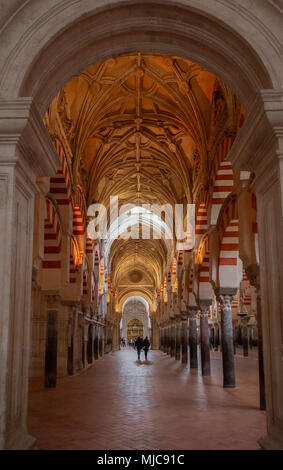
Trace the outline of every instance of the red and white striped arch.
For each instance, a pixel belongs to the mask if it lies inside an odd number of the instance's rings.
[[[224,231],[220,246],[219,267],[219,279],[220,287],[238,287],[240,282],[242,278],[242,263],[239,257],[239,223],[238,219],[231,219],[227,225]]]
[[[209,300],[213,298],[213,291],[212,286],[210,280],[210,253],[208,243],[208,239],[206,239],[205,244],[205,253],[202,262],[199,267],[199,299],[202,300]]]
[[[59,216],[54,206],[50,200],[46,199],[45,209],[44,228],[44,259],[41,265],[42,269],[61,269],[61,260],[62,234]]]
[[[198,248],[201,239],[206,233],[208,229],[208,223],[207,210],[205,204],[206,203],[201,203],[199,206],[197,213],[196,221],[195,236],[195,248]]]
[[[69,276],[69,282],[72,284],[76,283],[77,279],[78,267],[81,261],[81,255],[79,249],[78,243],[75,237],[73,235],[70,240],[70,255]]]
[[[80,208],[78,205],[74,205],[73,210],[73,235],[76,239],[78,244],[80,255],[80,260],[79,264],[81,264],[84,251],[84,225],[82,216]]]
[[[50,192],[56,201],[59,206],[68,206],[70,202],[71,186],[69,171],[67,162],[63,148],[60,142],[56,138],[54,141],[54,145],[57,151],[61,161],[61,166],[58,170],[56,174],[50,178]]]
[[[234,182],[233,171],[231,163],[227,160],[227,156],[232,146],[234,138],[230,136],[225,137],[219,146],[216,156],[214,160],[214,164],[211,182],[211,186],[213,187],[213,193],[211,199],[211,215],[210,220],[211,224],[216,225],[217,221],[221,208],[224,202],[227,197],[232,191],[234,186]]]

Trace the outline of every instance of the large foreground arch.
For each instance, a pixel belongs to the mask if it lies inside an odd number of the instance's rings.
[[[60,163],[41,119],[51,100],[70,78],[93,63],[127,52],[138,51],[161,52],[184,57],[198,62],[215,73],[237,93],[248,112],[248,118],[232,149],[229,159],[236,169],[254,171],[259,210],[259,232],[266,382],[268,435],[261,443],[267,448],[283,448],[283,368],[282,355],[283,333],[283,250],[282,246],[283,178],[279,160],[283,158],[283,113],[282,86],[283,68],[282,45],[282,20],[279,1],[258,0],[257,7],[251,10],[245,0],[180,0],[176,2],[163,0],[138,2],[113,0],[81,1],[30,0],[19,5],[19,1],[4,1],[0,37],[0,161],[1,169],[0,190],[1,198],[0,225],[4,227],[0,248],[1,265],[7,267],[0,274],[0,291],[2,302],[0,329],[1,356],[0,425],[0,448],[29,448],[34,442],[26,430],[27,386],[30,341],[29,336],[34,193],[38,190],[35,184],[36,178],[55,174]],[[220,293],[225,302],[229,302],[229,291]],[[56,310],[56,301],[49,308]]]

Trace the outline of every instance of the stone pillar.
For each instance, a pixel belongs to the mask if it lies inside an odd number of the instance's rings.
[[[201,353],[201,358],[202,376],[210,376],[211,372],[210,363],[210,352],[209,335],[208,322],[209,304],[202,301],[201,303],[200,326]]]
[[[1,307],[0,340],[1,347],[0,352],[1,370],[0,393],[0,449],[27,449],[33,446],[35,439],[29,435],[26,427],[29,361],[30,353],[32,257],[34,206],[34,195],[39,191],[36,185],[36,177],[52,176],[60,165],[60,161],[49,135],[31,98],[19,98],[14,100],[0,101],[0,225],[1,229],[0,248],[0,289]]]
[[[176,325],[174,324],[172,324],[170,328],[171,338],[171,344],[170,353],[171,357],[175,357],[176,351]]]
[[[182,312],[181,319],[182,317],[181,324],[181,362],[185,364],[187,364],[188,360],[188,337],[187,326],[188,322],[187,317],[187,312]]]
[[[257,302],[257,310],[256,315],[258,334],[258,361],[259,379],[260,401],[260,410],[266,410],[265,387],[264,371],[263,354],[263,341],[262,326],[261,303],[260,288],[260,284],[259,265],[251,265],[246,268],[246,273],[251,285],[256,288]]]
[[[168,325],[166,328],[166,351],[164,351],[168,354],[166,355],[171,355],[171,327]]]
[[[214,347],[215,351],[219,351],[218,350],[220,344],[219,327],[218,322],[215,327],[215,345]]]
[[[86,367],[88,363],[87,358],[87,353],[88,335],[88,326],[89,325],[85,324],[83,326],[83,331],[84,349],[84,363],[85,367]]]
[[[98,356],[101,357],[102,357],[102,326],[99,326],[98,329]]]
[[[223,376],[223,388],[235,388],[235,378],[234,355],[233,335],[232,316],[231,303],[235,294],[236,294],[236,289],[225,288],[221,288],[217,290],[217,294],[221,309],[221,326],[222,348]]]
[[[97,360],[99,359],[99,337],[98,326],[95,326],[94,331],[94,344],[93,349],[94,355],[94,359]],[[113,345],[113,340],[112,342],[112,347]]]
[[[164,351],[164,328],[165,327],[161,326],[160,331],[160,349],[163,353]]]
[[[175,358],[176,360],[180,360],[181,356],[181,322],[177,320],[175,328],[176,347],[175,352]]]
[[[198,307],[189,307],[189,339],[190,361],[190,368],[198,368],[198,364],[197,345],[198,344],[197,337],[197,317]]]
[[[152,326],[151,331],[152,332],[151,337],[152,335],[151,342],[151,349],[154,350],[158,350],[160,346],[159,343],[159,326],[157,322],[156,318],[152,318],[151,325]]]
[[[248,357],[249,345],[249,334],[248,325],[249,317],[245,317],[241,319],[242,327],[242,333],[243,351],[243,355],[244,357]]]
[[[252,171],[256,174],[252,185],[256,189],[260,277],[262,320],[266,405],[267,427],[267,435],[259,441],[262,448],[275,450],[283,448],[283,365],[282,356],[283,334],[282,324],[283,314],[283,246],[282,242],[283,224],[283,173],[282,169],[283,155],[283,89],[264,89],[255,97],[253,105],[250,109],[240,138],[234,142],[229,158],[235,169]]]

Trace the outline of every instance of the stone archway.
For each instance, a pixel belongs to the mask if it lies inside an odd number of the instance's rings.
[[[283,186],[278,157],[282,156],[283,111],[281,81],[283,65],[280,56],[280,24],[277,20],[276,3],[262,2],[252,14],[246,7],[244,1],[237,2],[237,7],[232,1],[213,2],[190,0],[180,0],[178,5],[170,1],[146,2],[106,2],[101,0],[95,9],[92,1],[74,4],[59,1],[54,9],[51,1],[30,1],[17,10],[16,3],[5,8],[3,18],[6,22],[1,31],[1,68],[0,81],[2,93],[6,100],[0,102],[1,164],[1,224],[4,228],[0,254],[1,263],[8,268],[1,274],[0,285],[3,310],[1,329],[1,364],[3,373],[0,408],[6,419],[1,425],[0,448],[28,448],[33,442],[26,430],[26,405],[27,393],[17,394],[14,385],[21,382],[23,390],[27,390],[27,374],[28,370],[31,278],[31,250],[33,219],[33,197],[37,191],[36,178],[54,175],[60,163],[40,118],[54,96],[70,77],[88,66],[90,62],[97,61],[128,51],[130,43],[132,50],[159,51],[190,58],[212,70],[233,88],[247,108],[248,118],[231,151],[230,160],[236,169],[254,171],[256,175],[255,183],[259,206],[259,232],[261,283],[266,374],[268,437],[263,443],[266,447],[279,448],[282,444],[283,413],[282,398],[283,370],[281,353],[282,333],[283,252],[281,239],[282,227]],[[14,337],[13,324],[23,331],[21,337]],[[13,409],[21,409],[20,418],[13,413]],[[15,291],[22,293],[16,299]],[[108,16],[111,9],[111,24]]]
[[[128,327],[129,323],[134,321],[139,322],[142,327],[142,334],[140,330],[137,334],[150,337],[150,332],[149,307],[147,302],[144,298],[137,296],[130,297],[124,302],[122,310],[122,327],[121,336],[127,339],[128,335]],[[130,335],[135,337],[136,335]]]

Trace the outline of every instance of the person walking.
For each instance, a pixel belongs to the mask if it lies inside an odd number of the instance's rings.
[[[143,347],[143,338],[139,336],[136,341],[135,344],[135,348],[136,346],[138,356],[138,360],[140,360],[140,353]]]
[[[150,343],[147,336],[146,337],[143,342],[143,347],[145,355],[145,360],[147,360],[147,355],[150,345]]]

